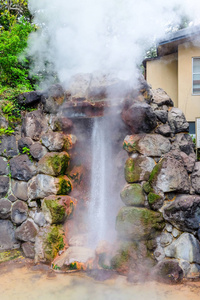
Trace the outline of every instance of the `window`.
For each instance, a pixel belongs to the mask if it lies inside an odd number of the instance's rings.
[[[200,58],[193,58],[193,95],[200,95]]]

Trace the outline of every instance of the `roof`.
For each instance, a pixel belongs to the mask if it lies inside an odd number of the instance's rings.
[[[177,52],[178,48],[178,44],[179,45],[186,42],[194,40],[197,36],[200,36],[200,25],[196,26],[192,26],[181,30],[179,30],[173,33],[171,33],[167,35],[165,40],[160,41],[157,47],[157,52],[158,56],[162,56]]]

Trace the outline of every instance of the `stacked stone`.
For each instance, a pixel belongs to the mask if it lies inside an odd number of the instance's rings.
[[[159,262],[158,266],[161,270],[165,263],[179,265],[182,269],[186,277],[200,277],[200,231],[199,227],[200,215],[200,183],[199,179],[200,173],[200,162],[195,161],[194,145],[191,137],[188,133],[189,127],[184,115],[179,109],[173,107],[173,103],[169,96],[161,89],[153,91],[148,87],[142,101],[136,99],[127,101],[122,112],[122,118],[133,134],[125,137],[123,148],[130,154],[125,165],[125,178],[128,184],[126,185],[121,194],[122,200],[126,206],[121,209],[117,217],[116,224],[116,228],[120,237],[126,237],[130,240],[146,240],[148,243],[151,238],[155,238],[154,249],[154,258]],[[161,215],[165,218],[166,225],[164,229],[160,225]],[[154,235],[158,227],[164,232],[159,236]],[[152,228],[147,231],[150,222],[152,222]],[[153,237],[149,232],[155,228]]]
[[[57,234],[56,238],[59,239],[59,233],[63,239],[61,224],[71,215],[76,204],[76,199],[68,196],[72,188],[72,183],[67,175],[68,171],[70,156],[68,152],[76,142],[76,137],[70,134],[73,125],[70,120],[56,115],[60,106],[64,100],[64,92],[61,87],[56,86],[46,94],[40,95],[40,102],[43,96],[44,108],[27,113],[22,122],[21,130],[16,131],[14,135],[1,137],[0,150],[0,250],[9,250],[22,248],[26,257],[40,259],[44,261],[47,259],[52,259],[55,254],[51,240],[52,231]],[[38,101],[38,93],[33,92],[24,94],[20,99],[29,105],[35,101]],[[34,242],[39,239],[38,243]]]

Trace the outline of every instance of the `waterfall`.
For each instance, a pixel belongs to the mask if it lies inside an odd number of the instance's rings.
[[[90,246],[96,246],[99,241],[102,240],[107,239],[108,236],[110,216],[109,215],[111,201],[111,188],[110,184],[111,180],[112,166],[111,160],[112,156],[111,149],[111,142],[109,130],[109,124],[108,120],[104,117],[100,118],[94,118],[91,141],[92,158],[91,171],[91,189],[89,205],[88,211],[89,241]]]

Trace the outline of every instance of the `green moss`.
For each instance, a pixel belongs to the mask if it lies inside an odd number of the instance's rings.
[[[123,237],[124,238],[128,238],[132,240],[143,240],[151,238],[154,238],[158,231],[162,230],[164,228],[165,224],[162,214],[160,212],[156,212],[145,208],[133,207],[122,207],[120,210],[116,219],[116,229],[119,235]]]
[[[65,210],[63,206],[59,204],[59,201],[57,200],[53,200],[47,199],[49,200],[44,200],[46,206],[49,210],[52,218],[52,223],[56,224],[59,223],[63,222],[63,220],[65,216]]]
[[[152,171],[149,177],[149,181],[150,185],[155,181],[162,167],[164,160],[163,160],[158,163],[157,164]]]
[[[128,263],[130,258],[129,251],[127,250],[121,250],[120,253],[115,256],[111,259],[111,267],[114,269],[119,269],[123,267],[124,265]]]
[[[52,260],[56,256],[59,251],[63,249],[65,245],[64,242],[64,233],[62,227],[57,225],[53,225],[51,228],[50,232],[46,235],[45,244],[45,254],[47,259]]]
[[[16,258],[17,258],[22,255],[21,251],[20,251],[16,249],[12,250],[4,251],[0,252],[0,263],[12,260]]]
[[[71,184],[70,180],[67,180],[63,178],[60,178],[59,183],[59,189],[57,193],[59,195],[67,195],[71,192],[72,188],[72,184]]]
[[[135,142],[131,144],[131,143],[124,142],[123,145],[123,149],[127,151],[129,153],[136,152],[137,150],[137,143]]]
[[[148,183],[150,182],[147,182],[143,184],[143,189],[147,195],[148,194],[151,192],[153,192],[153,190],[150,184]]]
[[[57,175],[63,175],[65,174],[69,164],[69,160],[70,158],[68,154],[61,154],[57,155],[57,154],[53,156],[48,158],[48,165],[52,166],[53,170],[56,176]]]
[[[152,193],[149,193],[148,197],[148,201],[150,205],[150,206],[156,202],[158,202],[156,201],[161,199],[160,195],[158,195],[154,193],[150,192]]]

